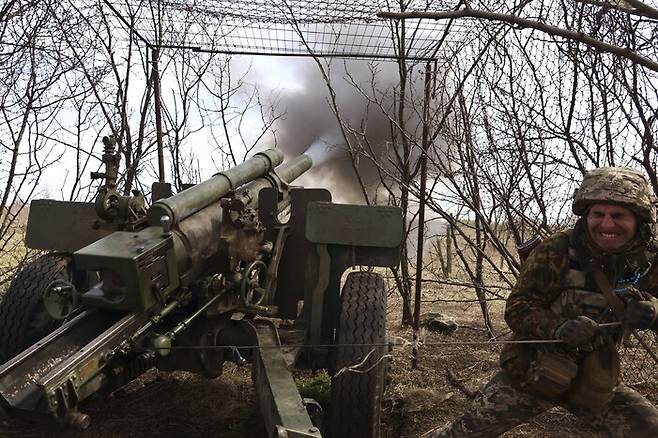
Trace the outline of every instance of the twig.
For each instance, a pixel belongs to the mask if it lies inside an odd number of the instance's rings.
[[[472,390],[467,387],[465,383],[460,380],[452,371],[449,367],[445,367],[448,382],[453,386],[460,390],[463,393],[470,399],[474,399],[477,394],[477,391]]]

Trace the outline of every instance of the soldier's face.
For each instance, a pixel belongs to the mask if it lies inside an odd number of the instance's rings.
[[[587,229],[593,241],[604,251],[613,251],[621,248],[633,238],[636,232],[637,226],[637,220],[634,214],[628,209],[619,205],[607,204],[595,204],[590,209],[586,217]]]

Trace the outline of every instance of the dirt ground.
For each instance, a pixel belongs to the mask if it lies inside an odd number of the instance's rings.
[[[9,419],[0,419],[0,437],[100,437],[104,438],[141,436],[154,437],[265,437],[265,430],[257,409],[249,369],[227,364],[221,377],[211,380],[184,372],[166,373],[153,370],[104,399],[99,398],[88,401],[82,409],[92,417],[92,425],[84,432],[39,427]],[[420,351],[420,367],[411,371],[411,346],[399,345],[394,348],[390,372],[390,379],[383,404],[383,437],[414,437],[455,417],[470,404],[468,395],[489,379],[498,369],[497,358],[500,346],[495,344],[481,345],[463,345],[458,342],[485,341],[489,339],[483,325],[479,305],[475,303],[443,303],[423,304],[423,311],[438,311],[452,316],[460,327],[452,334],[425,333]],[[606,437],[564,410],[554,409],[507,433],[504,437],[560,437],[567,436]],[[412,331],[399,325],[399,308],[394,298],[389,303],[389,333],[398,345],[412,340]],[[502,302],[490,302],[493,322],[497,334],[504,336],[507,330],[502,318]],[[424,298],[428,301],[447,294],[434,291]],[[450,297],[463,295],[451,292]]]
[[[425,310],[439,311],[454,318],[459,327],[453,334],[449,335],[426,331],[420,352],[421,356],[419,370],[411,370],[411,348],[395,352],[392,369],[392,385],[387,389],[385,409],[386,415],[386,437],[416,437],[428,430],[452,420],[469,407],[472,395],[499,370],[498,361],[500,344],[464,345],[459,342],[490,341],[483,323],[479,305],[474,303],[468,306],[443,303],[433,309],[429,306],[424,306]],[[567,411],[557,408],[537,417],[531,422],[505,433],[503,437],[562,437],[567,436],[600,437],[608,436],[594,430]],[[502,305],[492,304],[490,311],[495,333],[505,339],[509,330],[502,319]],[[412,330],[398,328],[393,331],[407,340],[412,338]]]

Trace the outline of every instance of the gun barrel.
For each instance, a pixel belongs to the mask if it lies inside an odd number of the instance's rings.
[[[218,173],[211,178],[205,181],[166,199],[160,200],[153,204],[148,213],[148,220],[151,225],[159,225],[162,217],[166,215],[170,217],[172,226],[225,196],[233,189],[266,174],[284,161],[281,150],[269,149],[255,155],[244,162],[230,169]]]
[[[258,178],[241,187],[237,196],[245,205],[251,208],[256,208],[258,204],[258,193],[263,189],[269,187],[275,187],[280,190],[284,190],[285,186],[291,183],[302,174],[312,167],[312,159],[307,155],[301,155],[282,164],[276,168],[272,174]]]
[[[302,154],[277,167],[275,170],[278,176],[287,183],[290,183],[307,171],[312,167],[312,160],[310,156],[305,154]]]

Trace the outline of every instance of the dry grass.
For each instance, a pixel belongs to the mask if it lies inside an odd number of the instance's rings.
[[[462,341],[488,341],[489,337],[482,323],[481,310],[477,303],[442,303],[425,306],[424,311],[442,312],[455,318],[460,328],[450,336],[437,333],[427,333],[424,339],[425,345],[421,347],[419,369],[411,371],[410,362],[411,348],[403,348],[395,352],[391,371],[393,384],[387,389],[385,409],[387,413],[385,426],[388,437],[415,437],[424,432],[454,419],[470,406],[471,400],[469,396],[490,379],[499,369],[498,362],[500,344],[478,345],[455,345]],[[600,437],[607,436],[596,431],[565,410],[556,408],[537,417],[529,423],[518,427],[506,433],[504,437],[556,437],[569,436]],[[502,319],[503,303],[491,302],[490,312],[495,332],[501,335],[510,332]],[[428,300],[437,295],[454,297],[458,295],[466,298],[463,293],[456,294],[453,288],[445,287],[440,290],[428,291],[424,299]],[[395,321],[391,321],[391,332],[405,339],[412,339],[411,329],[395,327]]]

